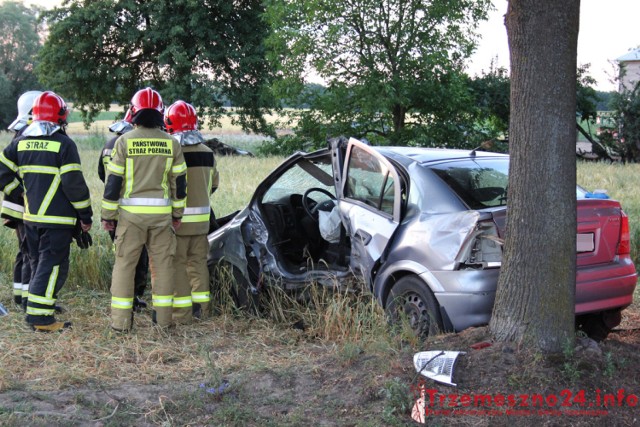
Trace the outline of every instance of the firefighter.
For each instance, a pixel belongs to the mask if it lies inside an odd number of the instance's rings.
[[[174,103],[166,110],[164,122],[167,132],[177,138],[182,148],[187,168],[187,197],[181,226],[177,233],[177,246],[173,265],[175,290],[173,304],[173,320],[177,323],[190,323],[194,317],[201,319],[208,315],[210,298],[208,269],[207,264],[208,245],[207,234],[210,222],[211,210],[209,196],[217,189],[218,179],[213,151],[203,144],[204,138],[198,130],[197,113],[191,104],[181,100]]]
[[[111,155],[115,142],[121,135],[134,129],[132,122],[131,110],[128,109],[123,120],[113,123],[108,129],[116,135],[108,140],[102,150],[98,164],[98,175],[102,182],[105,182],[105,169],[111,159]],[[134,297],[133,306],[134,310],[138,312],[147,307],[147,303],[142,298],[145,292],[147,283],[147,275],[149,267],[149,259],[146,247],[143,247],[137,264],[135,269],[134,284]],[[112,242],[115,241],[115,229],[108,232],[111,238]],[[115,224],[117,228],[117,220]]]
[[[61,331],[71,327],[71,322],[57,321],[54,315],[57,296],[68,275],[70,246],[78,220],[84,233],[90,230],[92,223],[92,212],[89,191],[83,176],[77,146],[64,132],[68,110],[63,98],[50,91],[45,91],[36,98],[33,105],[33,122],[24,131],[21,137],[10,143],[0,156],[0,189],[10,195],[24,192],[19,180],[20,176],[24,184],[25,210],[23,217],[32,272],[27,302],[26,321],[34,330],[44,332]]]
[[[152,287],[153,319],[162,328],[172,327],[172,311],[174,290],[172,265],[176,242],[174,229],[179,228],[185,203],[186,191],[186,167],[180,143],[162,130],[164,109],[160,94],[150,87],[137,91],[131,101],[132,122],[136,128],[122,135],[116,140],[107,169],[108,173],[102,203],[102,218],[103,228],[108,231],[115,230],[115,241],[116,251],[111,284],[111,326],[115,331],[130,332],[133,323],[134,273],[142,248],[146,245],[150,260]],[[115,222],[118,218],[117,229]]]
[[[3,200],[0,215],[4,220],[4,225],[10,228],[15,229],[18,240],[18,245],[19,249],[14,262],[13,271],[13,293],[15,305],[22,306],[26,312],[26,307],[29,288],[29,284],[31,272],[26,241],[26,237],[23,220],[24,206],[24,201],[22,197],[6,195]],[[15,132],[13,139],[17,139],[32,121],[32,108],[34,100],[43,92],[40,91],[29,91],[22,94],[17,101],[18,117],[9,125],[8,130]]]

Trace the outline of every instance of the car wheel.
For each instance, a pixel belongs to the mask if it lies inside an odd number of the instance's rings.
[[[254,291],[247,280],[239,269],[231,264],[223,262],[218,264],[213,264],[209,266],[210,290],[212,296],[211,300],[223,307],[230,297],[233,304],[236,308],[257,314],[259,305],[259,297],[258,293]]]
[[[416,276],[407,276],[400,279],[391,289],[386,306],[386,311],[391,321],[395,323],[402,321],[402,316],[406,317],[412,330],[419,336],[431,336],[443,332],[443,326],[437,302],[433,294],[424,282]]]
[[[611,330],[620,324],[622,319],[621,310],[611,310],[607,311],[576,316],[576,329],[582,331],[591,338],[596,341],[601,341],[606,339]]]

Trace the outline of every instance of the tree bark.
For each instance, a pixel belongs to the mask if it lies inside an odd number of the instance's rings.
[[[525,345],[544,352],[560,352],[565,345],[573,343],[576,270],[576,163],[575,155],[576,66],[580,0],[510,0],[505,18],[510,49],[511,73],[509,205],[503,261],[490,328],[496,339]]]

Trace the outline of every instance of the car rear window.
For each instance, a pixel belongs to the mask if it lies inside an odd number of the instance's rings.
[[[505,159],[473,159],[453,161],[429,166],[471,209],[480,209],[492,207],[503,206],[507,205],[508,171],[509,161]]]

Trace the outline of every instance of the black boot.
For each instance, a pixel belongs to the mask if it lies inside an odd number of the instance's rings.
[[[136,312],[140,313],[142,310],[147,308],[147,303],[139,296],[135,296],[134,299],[133,304],[133,308]]]
[[[193,303],[192,306],[192,314],[193,318],[197,319],[201,319],[202,317],[202,312],[201,305],[198,303]]]

